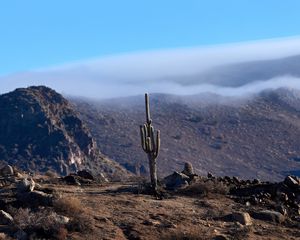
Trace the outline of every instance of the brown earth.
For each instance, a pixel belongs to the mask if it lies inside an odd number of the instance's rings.
[[[223,185],[218,185],[216,192],[210,189],[211,185],[206,185],[208,191],[204,194],[199,191],[194,191],[200,187],[194,184],[193,191],[189,190],[165,191],[163,198],[159,200],[145,193],[145,185],[141,181],[122,183],[84,184],[80,186],[68,185],[59,180],[43,176],[38,176],[34,179],[40,184],[39,191],[49,192],[64,199],[68,204],[63,208],[67,208],[64,215],[76,221],[84,221],[85,229],[80,231],[73,228],[60,232],[60,238],[56,237],[50,239],[80,239],[84,240],[91,239],[125,239],[163,239],[167,240],[176,239],[210,239],[233,239],[248,240],[260,239],[267,240],[284,239],[295,240],[300,238],[300,216],[290,215],[286,216],[282,222],[259,220],[255,218],[250,218],[250,224],[246,225],[226,217],[235,212],[252,213],[271,208],[273,201],[254,205],[242,203],[243,198],[228,193]],[[16,207],[13,199],[15,188],[14,183],[3,187],[0,194],[1,205],[6,200],[5,208],[9,210],[9,203]],[[0,233],[14,236],[14,232],[18,228],[1,225]],[[54,208],[49,206],[30,205],[33,212],[43,211],[47,208],[56,209],[54,203]],[[40,234],[37,229],[29,229],[23,226],[23,231]],[[82,220],[81,211],[85,214]],[[37,237],[32,239],[39,239],[38,235],[32,235]]]

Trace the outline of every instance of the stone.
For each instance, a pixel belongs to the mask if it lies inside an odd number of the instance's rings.
[[[62,215],[56,215],[55,218],[55,222],[56,222],[63,225],[68,224],[70,222],[70,218],[67,217]]]
[[[94,180],[94,177],[91,173],[86,170],[80,170],[82,171],[78,171],[77,174],[79,176],[85,179]]]
[[[252,220],[249,214],[250,213],[244,212],[234,212],[236,213],[232,213],[232,218],[233,220],[238,222],[243,225],[250,226],[248,225],[252,225]]]
[[[224,235],[218,234],[220,235],[216,235],[214,238],[213,236],[213,240],[228,240],[228,238]]]
[[[3,166],[0,170],[0,176],[10,176],[14,175],[14,171],[12,167],[13,166],[7,165]]]
[[[27,240],[28,239],[28,235],[25,231],[21,230],[17,231],[14,235],[14,238],[18,240]]]
[[[29,180],[26,178],[22,179],[17,185],[17,188],[18,192],[31,192],[33,191],[35,187],[35,183],[33,179],[32,178]]]
[[[35,206],[33,207],[42,206],[51,206],[53,202],[53,196],[52,194],[48,194],[41,191],[33,191],[31,192],[26,192],[18,193],[17,196],[17,200],[24,204],[22,205],[29,206]]]
[[[163,181],[167,188],[172,188],[172,189],[176,188],[180,188],[188,185],[188,182],[190,178],[186,175],[182,173],[179,173],[175,171],[174,173],[166,177],[165,177]]]
[[[300,186],[300,181],[298,177],[294,176],[287,176],[284,181],[285,184],[289,187],[293,189],[298,189]]]
[[[69,176],[66,176],[62,179],[68,184],[76,185],[80,186],[81,185],[77,178],[76,177],[72,175],[67,175]]]
[[[190,162],[186,162],[184,165],[184,170],[181,172],[184,174],[188,176],[189,176],[189,177],[194,175],[194,170],[192,164]]]
[[[259,219],[260,220],[273,222],[277,223],[281,223],[285,221],[285,219],[284,215],[279,212],[271,210],[264,210],[259,212],[254,212],[250,215],[255,219]]]
[[[13,223],[13,221],[14,221],[12,216],[8,213],[2,210],[0,210],[0,224],[3,225],[8,225]]]
[[[214,178],[213,174],[209,172],[207,174],[207,178]]]

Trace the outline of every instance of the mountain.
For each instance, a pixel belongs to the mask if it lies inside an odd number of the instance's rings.
[[[64,174],[82,169],[88,169],[95,173],[102,172],[108,176],[117,175],[123,176],[126,175],[126,171],[116,163],[110,160],[101,153],[98,148],[88,129],[80,119],[70,103],[64,98],[53,90],[42,86],[37,87],[19,88],[14,91],[0,96],[0,159],[4,162],[17,166],[25,170],[29,170],[35,172],[44,172],[51,170],[60,174]]]
[[[257,178],[270,181],[281,180],[289,173],[300,175],[300,95],[299,91],[281,88],[276,90],[267,90],[246,99],[231,97],[224,97],[212,94],[204,94],[192,96],[180,96],[160,94],[154,94],[150,95],[151,111],[154,127],[161,130],[161,150],[158,159],[158,171],[161,176],[183,168],[183,163],[187,161],[192,163],[197,173],[203,175],[209,172],[219,175],[238,176],[242,178]],[[144,96],[136,96],[136,97],[122,98],[103,101],[96,101],[76,98],[71,100],[89,127],[98,144],[101,145],[103,153],[115,160],[132,172],[139,174],[145,174],[148,170],[147,158],[140,145],[139,126],[145,122]]]

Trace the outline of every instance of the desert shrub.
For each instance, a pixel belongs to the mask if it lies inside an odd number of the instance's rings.
[[[65,215],[71,218],[71,221],[68,223],[67,227],[69,231],[87,232],[93,230],[95,222],[93,217],[89,215],[89,214],[86,208],[82,205],[80,200],[74,197],[61,197],[55,200],[53,205],[55,210],[60,213]]]
[[[49,171],[45,172],[45,176],[49,177],[50,178],[58,178],[58,175],[55,171],[51,170],[47,170]]]
[[[92,231],[94,228],[95,222],[94,218],[86,213],[81,213],[81,214],[71,220],[67,227],[69,231],[86,232],[84,233]]]
[[[210,181],[203,182],[205,181],[197,182],[193,183],[187,187],[183,189],[180,189],[178,192],[185,195],[193,196],[197,195],[204,196],[208,196],[211,194],[220,194],[225,195],[229,193],[229,188],[221,182],[209,180]]]
[[[30,235],[39,236],[56,236],[64,227],[64,223],[62,223],[61,218],[53,211],[49,209],[40,209],[36,211],[33,211],[27,208],[20,208],[16,210],[14,217],[15,223],[18,227],[26,232]],[[62,236],[62,234],[59,235]]]
[[[77,215],[83,213],[85,210],[81,203],[79,199],[74,197],[58,197],[60,198],[56,198],[53,202],[53,206],[56,212],[62,213],[72,217]]]
[[[67,239],[68,231],[66,228],[62,227],[61,227],[56,231],[58,232],[54,235],[55,239],[59,240],[63,240]]]

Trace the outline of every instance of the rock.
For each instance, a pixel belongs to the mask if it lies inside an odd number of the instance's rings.
[[[83,171],[79,171],[78,170],[77,175],[85,179],[94,180],[94,176],[89,172],[86,170],[81,170]]]
[[[99,173],[101,174],[98,174],[96,178],[97,178],[97,181],[104,182],[109,182],[109,180],[105,177],[103,173]]]
[[[182,173],[174,172],[174,173],[166,177],[165,177],[163,181],[167,188],[173,188],[171,189],[183,187],[188,185],[188,181],[191,179],[188,176]]]
[[[254,184],[260,184],[261,183],[259,179],[255,179],[251,182]]]
[[[250,215],[255,219],[260,219],[258,220],[268,221],[272,222],[281,223],[285,221],[285,217],[280,213],[276,211],[268,210],[264,210],[259,212],[254,212]]]
[[[299,189],[300,185],[300,181],[298,177],[294,176],[287,176],[284,181],[285,184],[289,187],[293,189]]]
[[[28,206],[35,206],[33,207],[42,206],[51,206],[53,202],[53,196],[52,194],[48,194],[41,191],[33,191],[31,192],[26,192],[18,193],[17,196],[17,200],[21,202],[23,205]]]
[[[250,213],[244,212],[234,212],[236,213],[232,213],[232,218],[233,220],[238,222],[243,225],[250,226],[248,225],[252,225],[252,220],[249,214]]]
[[[3,166],[0,170],[0,176],[10,176],[14,175],[14,171],[12,167],[13,166],[7,165]]]
[[[224,235],[219,234],[221,235],[217,235],[211,240],[228,240],[228,238]]]
[[[18,192],[31,192],[33,191],[35,187],[35,183],[33,179],[32,178],[29,180],[26,178],[22,179],[17,185],[17,188]]]
[[[184,170],[181,172],[184,174],[188,176],[189,176],[189,177],[194,175],[194,172],[192,164],[190,162],[186,162],[184,165]]]
[[[28,238],[28,234],[22,230],[17,231],[14,235],[14,238],[18,240],[27,240]]]
[[[80,186],[81,185],[77,178],[76,177],[72,175],[67,175],[69,176],[66,176],[62,179],[68,184],[76,185]]]
[[[13,223],[13,221],[14,221],[12,216],[8,213],[2,210],[0,210],[0,224],[3,225],[8,225]]]
[[[70,218],[69,218],[65,216],[60,215],[56,215],[55,218],[55,222],[56,222],[63,225],[68,224],[70,222]]]
[[[281,205],[277,207],[277,210],[282,214],[285,216],[287,216],[288,213],[286,208],[282,205]]]
[[[207,174],[207,178],[214,178],[213,174],[209,172]]]

